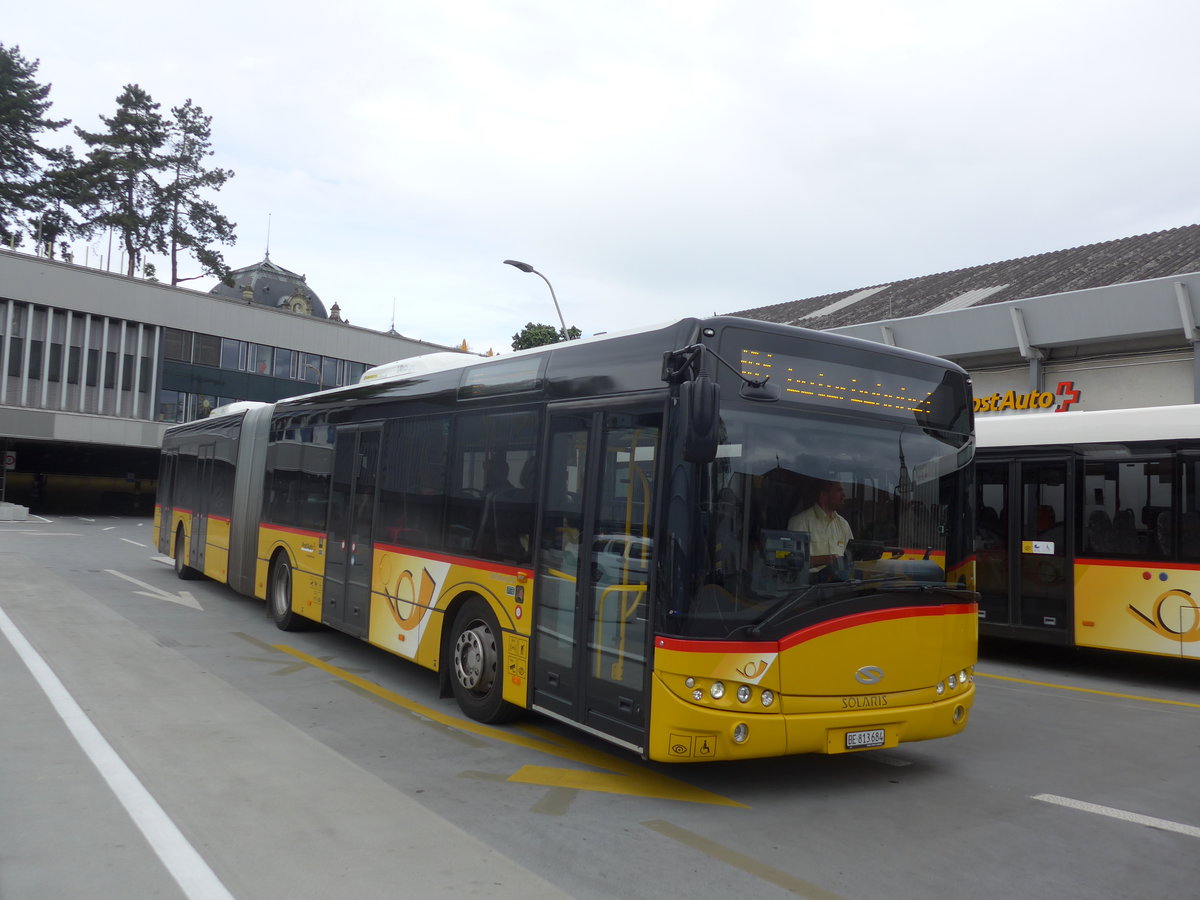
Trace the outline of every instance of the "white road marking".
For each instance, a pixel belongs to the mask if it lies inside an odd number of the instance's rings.
[[[135,546],[144,548],[148,545],[126,538],[121,538],[121,540],[134,545]]]
[[[0,608],[0,629],[18,654],[80,746],[121,803],[172,877],[190,900],[234,900],[231,894],[150,793],[105,739],[48,665]]]
[[[103,570],[110,574],[123,579],[144,589],[135,593],[155,599],[162,599],[195,609],[203,611],[201,605],[189,591],[181,591],[177,594],[170,593],[115,570]]]
[[[1080,811],[1101,815],[1149,827],[1173,832],[1200,839],[1200,827],[1135,813],[1051,794],[1033,795],[1032,799],[1062,806]]]

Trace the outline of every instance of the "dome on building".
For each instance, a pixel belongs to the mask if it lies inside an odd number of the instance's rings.
[[[210,290],[210,294],[236,300],[244,300],[266,306],[324,319],[329,317],[324,305],[316,293],[306,283],[305,276],[290,271],[270,261],[268,253],[262,261],[250,266],[231,271],[230,276],[234,286],[222,282]]]

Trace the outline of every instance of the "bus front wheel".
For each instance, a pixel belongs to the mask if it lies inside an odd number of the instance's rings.
[[[272,563],[268,597],[268,610],[273,621],[280,630],[289,631],[303,630],[307,621],[292,610],[292,572],[289,560],[285,554],[280,553]]]
[[[453,669],[450,679],[455,697],[462,710],[473,720],[488,723],[498,723],[511,719],[518,709],[503,699],[503,665],[502,634],[490,607],[481,598],[472,597],[462,605],[455,616],[451,637],[451,652]]]
[[[186,545],[184,533],[181,527],[177,532],[174,544],[174,558],[173,565],[176,576],[183,580],[192,580],[197,579],[200,573],[186,563],[185,558],[186,553],[185,549]]]

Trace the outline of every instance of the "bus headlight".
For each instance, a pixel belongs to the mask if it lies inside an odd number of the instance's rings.
[[[953,691],[958,685],[958,678],[955,674],[951,674],[947,680],[949,688]]]
[[[769,707],[773,705],[774,701],[774,693],[770,690],[763,690],[761,697],[761,702],[764,707]]]
[[[712,699],[717,700],[722,699],[725,693],[725,687],[722,681],[715,681],[710,687],[709,692]]]
[[[749,685],[742,684],[738,688],[736,694],[738,701],[744,704],[750,701],[752,695],[752,691]]]
[[[937,695],[941,696],[945,691],[945,686],[944,682],[940,681],[936,684],[935,689]]]
[[[699,687],[693,690],[692,696],[695,701],[702,701],[704,696],[703,692]]]
[[[748,738],[748,726],[744,723],[740,723],[735,726],[732,735],[732,737],[735,743],[740,744],[745,742]]]

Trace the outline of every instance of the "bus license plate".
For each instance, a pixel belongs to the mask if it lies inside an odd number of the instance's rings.
[[[872,748],[885,746],[886,733],[884,728],[864,731],[849,732],[845,733],[845,746],[847,750]]]

